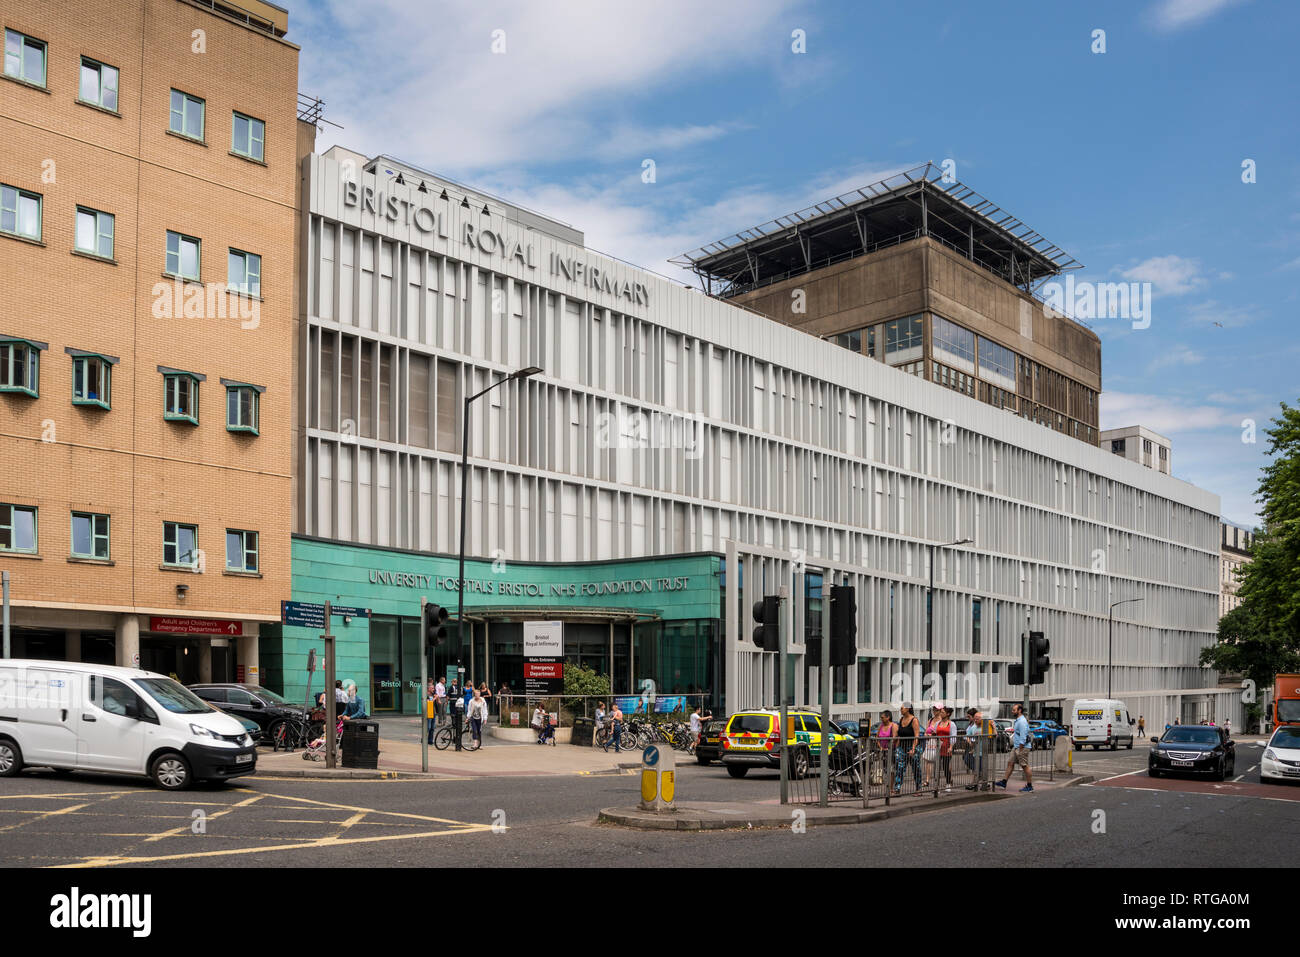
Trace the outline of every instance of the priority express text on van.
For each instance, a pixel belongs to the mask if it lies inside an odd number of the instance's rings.
[[[14,659],[0,661],[0,777],[16,775],[26,766],[149,776],[162,789],[179,790],[198,780],[221,781],[255,771],[257,747],[238,720],[215,709],[171,678],[137,669],[79,663]]]

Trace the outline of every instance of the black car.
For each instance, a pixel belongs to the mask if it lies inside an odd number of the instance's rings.
[[[1235,745],[1229,736],[1220,727],[1196,725],[1179,725],[1171,728],[1153,742],[1148,761],[1148,773],[1153,778],[1175,773],[1205,774],[1221,781],[1235,771]]]
[[[726,719],[712,719],[704,723],[695,751],[697,762],[702,765],[708,765],[712,761],[721,759],[721,734],[726,725]]]
[[[193,693],[224,711],[238,718],[245,718],[256,723],[262,732],[259,743],[268,744],[274,740],[276,725],[287,717],[301,718],[305,713],[305,708],[291,703],[277,694],[263,687],[232,683],[228,684],[200,684],[188,686]]]
[[[860,726],[860,721],[853,719],[836,719],[831,723],[840,729],[842,733],[855,738],[861,735]]]

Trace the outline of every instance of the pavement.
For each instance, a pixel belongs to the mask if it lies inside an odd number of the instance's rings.
[[[1094,781],[1093,775],[1058,775],[1053,781],[1039,780],[1030,794],[1021,793],[1016,789],[971,792],[963,789],[932,796],[920,795],[896,798],[887,806],[878,798],[871,807],[863,808],[859,801],[843,802],[826,807],[803,805],[782,805],[777,801],[685,801],[675,803],[673,808],[661,811],[645,810],[637,806],[608,807],[601,810],[597,818],[600,823],[647,830],[680,830],[687,831],[772,828],[788,828],[795,821],[806,827],[850,824],[864,824],[923,812],[946,810],[959,806],[1009,799],[1034,799],[1041,795]]]
[[[380,751],[377,769],[326,768],[323,761],[304,760],[304,751],[276,752],[264,747],[258,753],[257,776],[268,778],[298,778],[356,780],[616,774],[640,767],[640,753],[636,751],[606,752],[599,748],[574,746],[569,744],[539,745],[533,742],[519,743],[494,738],[486,728],[482,747],[476,751],[439,750],[428,746],[428,772],[422,771],[422,749],[423,719],[405,716],[379,719]]]

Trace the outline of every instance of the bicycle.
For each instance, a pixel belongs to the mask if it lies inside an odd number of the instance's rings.
[[[437,750],[445,750],[454,744],[454,731],[450,725],[439,727],[434,737],[434,745]],[[460,736],[461,750],[474,751],[481,746],[481,740],[474,738],[470,727],[466,726],[461,729]]]
[[[274,751],[284,750],[291,751],[308,747],[310,742],[322,736],[325,723],[306,717],[287,717],[276,722],[268,733]]]
[[[625,723],[624,728],[620,735],[615,751],[628,751],[642,749],[646,746],[639,743],[638,735],[632,731],[629,724]],[[606,749],[613,741],[612,730],[608,727],[601,727],[597,732],[595,739],[596,746]]]

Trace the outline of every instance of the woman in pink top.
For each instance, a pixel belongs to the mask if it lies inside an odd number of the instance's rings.
[[[897,734],[897,724],[893,722],[891,711],[882,711],[881,718],[876,734],[878,746],[882,752],[888,750],[892,744],[892,740]]]

